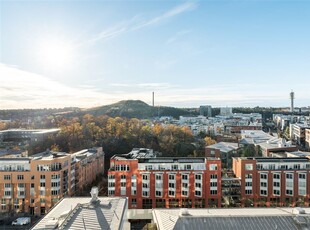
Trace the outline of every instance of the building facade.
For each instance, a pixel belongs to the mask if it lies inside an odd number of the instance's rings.
[[[0,212],[6,212],[10,213],[17,212],[26,212],[35,215],[43,215],[49,211],[59,200],[65,196],[72,196],[79,187],[78,185],[76,188],[76,174],[81,175],[83,170],[83,166],[77,169],[76,168],[77,165],[83,165],[83,163],[79,164],[76,155],[72,154],[57,152],[48,151],[25,158],[0,158],[0,195],[1,205]],[[89,159],[86,155],[86,164],[88,163],[93,167],[92,172],[104,171],[103,170],[94,168],[96,167],[103,167],[103,164],[94,163],[97,155],[93,155],[96,156]],[[95,173],[87,173],[86,179],[81,179],[82,184],[95,179]]]
[[[121,196],[128,197],[128,205],[129,209],[134,208],[141,209],[164,208],[176,208],[180,207],[189,208],[220,207],[221,203],[221,163],[220,159],[214,158],[159,158],[146,156],[144,153],[153,150],[139,149],[135,149],[126,155],[113,156],[110,161],[110,168],[108,174],[108,196]],[[141,150],[143,152],[143,158],[141,155]]]
[[[241,179],[241,205],[248,207],[252,206],[257,207],[298,206],[309,206],[310,190],[310,159],[305,157],[273,158],[244,158],[241,157],[237,158],[233,158],[233,170],[236,177]]]
[[[307,149],[309,150],[310,148],[310,129],[305,129],[305,144]]]

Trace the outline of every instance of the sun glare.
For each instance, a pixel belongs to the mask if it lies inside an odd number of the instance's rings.
[[[63,70],[67,68],[72,62],[74,57],[74,48],[72,44],[72,43],[59,39],[47,39],[49,40],[45,40],[39,44],[38,49],[38,55],[39,61],[42,65],[44,67],[50,69],[57,70]]]

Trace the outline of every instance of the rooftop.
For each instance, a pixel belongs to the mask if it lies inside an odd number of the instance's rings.
[[[76,197],[72,198],[66,198],[62,200],[42,219],[32,228],[33,230],[44,229],[95,229],[112,229],[110,230],[118,229],[122,229],[122,224],[125,213],[127,206],[127,199],[120,197],[116,198],[98,197],[97,201],[92,201],[92,197]]]
[[[210,145],[205,148],[211,148],[218,149],[222,152],[226,152],[225,153],[235,150],[237,150],[239,148],[238,143],[224,142],[220,142],[212,145]]]
[[[48,150],[46,150],[46,151],[32,155],[31,156],[34,160],[38,160],[40,159],[47,160],[57,158],[64,157],[70,155],[70,154],[63,152],[56,152]]]
[[[244,229],[258,229],[262,230],[277,229],[289,230],[298,229],[309,229],[310,225],[310,208],[302,209],[306,212],[303,215],[299,209],[287,208],[244,208],[240,209],[153,209],[153,221],[157,224],[158,230],[199,229],[209,229],[213,230],[224,229],[222,230],[231,229],[237,229],[235,230]]]

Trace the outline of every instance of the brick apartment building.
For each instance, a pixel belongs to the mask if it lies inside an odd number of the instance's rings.
[[[50,210],[59,200],[65,196],[72,196],[79,187],[76,187],[76,180],[81,185],[85,184],[91,180],[95,179],[94,173],[87,171],[85,176],[83,176],[83,162],[78,159],[82,153],[72,154],[48,151],[47,151],[30,156],[32,157],[12,158],[0,158],[0,198],[1,202],[0,213],[11,212],[26,212],[37,215],[44,214]],[[103,155],[102,148],[98,148],[97,153],[85,155],[86,165],[93,168],[93,171],[98,173],[103,172]],[[98,158],[99,164],[93,160],[93,157]],[[94,169],[98,167],[102,167],[102,169]]]
[[[221,207],[221,163],[220,159],[214,158],[183,158],[161,157],[156,157],[152,150],[148,149],[133,149],[130,153],[122,155],[115,155],[110,160],[110,168],[108,174],[108,196],[121,196],[128,197],[128,208],[148,209],[155,208],[180,208],[178,207],[191,208]]]
[[[310,190],[310,159],[305,157],[272,158],[247,158],[240,157],[236,158],[233,158],[233,170],[237,178],[241,178],[241,206],[251,207],[250,206],[258,207],[293,206],[309,206]]]
[[[310,148],[310,129],[305,129],[305,144],[307,149],[309,150]]]

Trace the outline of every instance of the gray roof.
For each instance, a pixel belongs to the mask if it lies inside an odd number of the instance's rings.
[[[171,230],[204,229],[219,230],[217,229],[230,230],[237,230],[242,229],[246,230],[251,229],[255,230],[257,229],[261,230],[278,229],[284,230],[305,229],[310,229],[310,208],[285,208],[233,208],[229,209],[153,209],[153,218],[158,230]]]
[[[239,149],[240,148],[238,143],[224,142],[220,142],[212,145],[210,145],[205,148],[211,148],[218,149],[222,152],[228,153],[228,152]]]
[[[256,216],[258,217],[252,216],[254,217],[183,217],[179,218],[173,229],[174,230],[202,229],[215,230],[228,230],[226,229],[235,230],[251,230],[249,229],[257,230],[255,229],[264,230],[278,229],[285,230],[296,230],[300,229],[294,221],[292,216],[262,216],[264,217]]]
[[[119,197],[116,198],[98,197],[98,202],[92,203],[90,197],[77,197],[73,198],[65,198],[58,204],[38,223],[32,228],[33,230],[38,229],[52,229],[50,228],[46,227],[54,222],[58,222],[58,226],[56,229],[101,229],[107,229],[116,230],[121,229],[124,217],[125,212],[127,208],[127,199]]]

